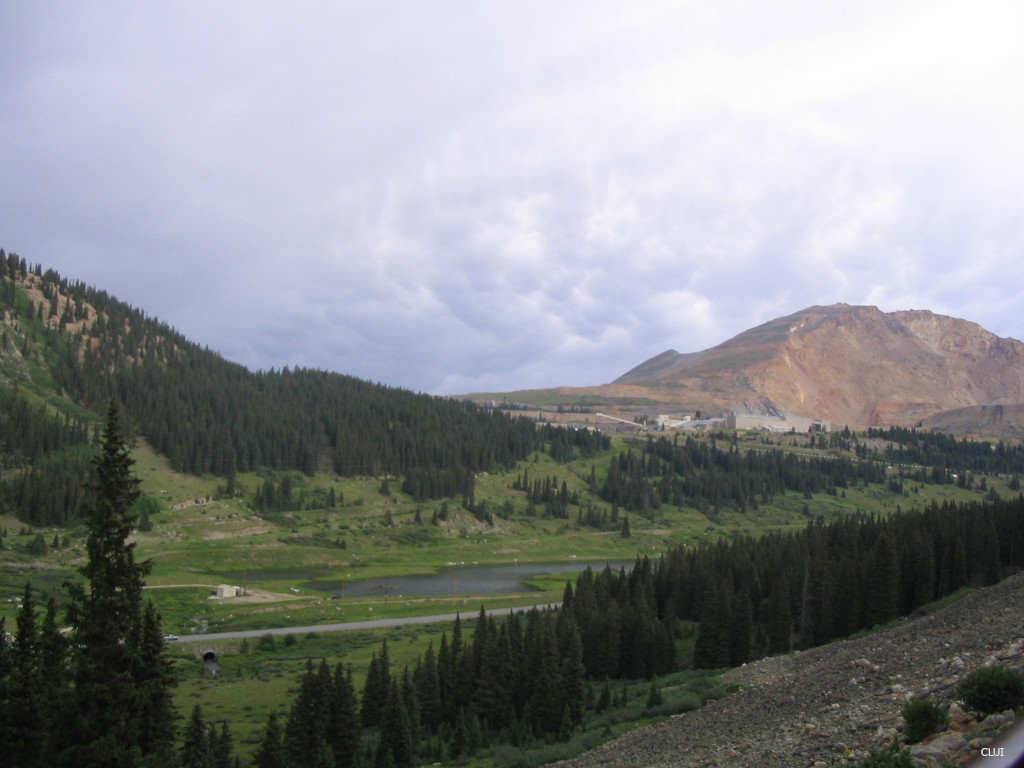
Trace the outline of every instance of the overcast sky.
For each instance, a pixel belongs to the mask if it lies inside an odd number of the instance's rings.
[[[977,322],[1000,336],[1024,337],[1024,3],[977,0],[608,2],[567,0],[352,2],[0,2],[0,247],[109,292],[250,369],[310,366],[436,394],[605,383],[666,348],[686,353],[713,346],[750,327],[815,304],[873,304],[884,310],[927,309]]]

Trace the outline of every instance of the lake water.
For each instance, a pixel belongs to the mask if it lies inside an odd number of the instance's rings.
[[[366,579],[359,581],[346,581],[335,579],[312,580],[301,585],[306,588],[329,593],[335,597],[391,596],[420,596],[424,597],[519,593],[537,589],[526,583],[532,578],[543,574],[566,573],[579,573],[589,566],[596,571],[604,568],[606,563],[586,562],[567,562],[569,563],[454,566],[445,568],[440,573]],[[621,566],[629,570],[634,563],[630,561],[611,561],[607,564],[617,571]]]

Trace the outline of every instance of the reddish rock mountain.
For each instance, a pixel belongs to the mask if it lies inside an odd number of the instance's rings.
[[[1024,403],[1024,344],[1014,339],[1000,338],[974,323],[919,310],[885,313],[874,307],[841,304],[813,307],[750,329],[713,348],[685,355],[671,350],[644,362],[601,390],[607,394],[628,392],[635,397],[646,393],[650,401],[712,411],[736,408],[763,412],[778,411],[852,425],[913,425],[943,411],[970,406]]]

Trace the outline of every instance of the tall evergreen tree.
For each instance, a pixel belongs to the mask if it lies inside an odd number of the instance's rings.
[[[358,764],[360,727],[356,697],[351,668],[346,673],[339,662],[334,673],[330,704],[329,738],[336,768],[355,768]]]
[[[233,742],[227,721],[222,721],[220,732],[216,732],[211,726],[210,733],[210,762],[211,768],[232,768],[233,762]]]
[[[87,487],[91,494],[86,511],[88,560],[80,570],[89,585],[66,584],[70,597],[68,616],[72,627],[70,670],[72,686],[60,733],[66,740],[56,762],[83,768],[116,766],[165,765],[171,761],[173,732],[166,723],[156,734],[151,732],[153,708],[165,713],[170,677],[162,663],[164,648],[155,639],[160,636],[159,621],[154,611],[143,612],[141,596],[143,579],[151,564],[134,562],[134,544],[127,543],[135,522],[131,509],[139,495],[138,480],[131,471],[132,460],[120,427],[117,408],[112,400],[106,415],[98,456],[94,459],[95,481]]]
[[[750,657],[751,636],[753,628],[753,610],[749,590],[745,588],[733,594],[732,603],[730,630],[729,666],[738,666],[747,662]]]
[[[211,753],[210,728],[203,718],[200,705],[196,704],[185,732],[180,762],[182,768],[212,768]]]
[[[873,547],[867,577],[865,600],[865,624],[869,627],[889,622],[898,616],[900,571],[895,545],[888,531],[883,531]]]
[[[379,725],[387,702],[391,679],[386,638],[382,644],[382,649],[380,657],[374,651],[367,671],[361,703],[360,719],[362,727],[374,727]]]
[[[431,642],[423,656],[418,662],[413,675],[413,679],[420,708],[420,716],[422,725],[430,732],[434,731],[442,720],[443,716],[437,663]]]
[[[697,639],[695,645],[693,664],[696,669],[711,669],[727,666],[730,659],[732,618],[730,609],[731,605],[731,598],[722,584],[715,582],[706,589],[704,596]]]
[[[392,679],[387,700],[381,718],[379,742],[377,747],[375,768],[384,768],[392,764],[395,768],[407,768],[412,765],[412,737],[407,709],[397,680]]]
[[[31,586],[27,584],[16,621],[17,629],[13,645],[10,695],[6,726],[8,750],[6,756],[10,768],[32,768],[42,763],[42,752],[48,736],[43,714],[46,704],[43,700],[41,686],[43,675],[40,662],[41,655],[39,634],[35,611],[35,602]]]
[[[272,711],[269,715],[263,737],[254,755],[254,765],[258,768],[287,768],[287,760],[281,731],[276,713]]]

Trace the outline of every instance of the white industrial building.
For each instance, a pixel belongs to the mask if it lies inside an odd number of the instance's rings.
[[[759,414],[741,413],[731,412],[726,419],[726,427],[730,429],[751,430],[762,430],[781,433],[796,432],[831,432],[831,425],[830,421],[799,416],[774,416]]]

